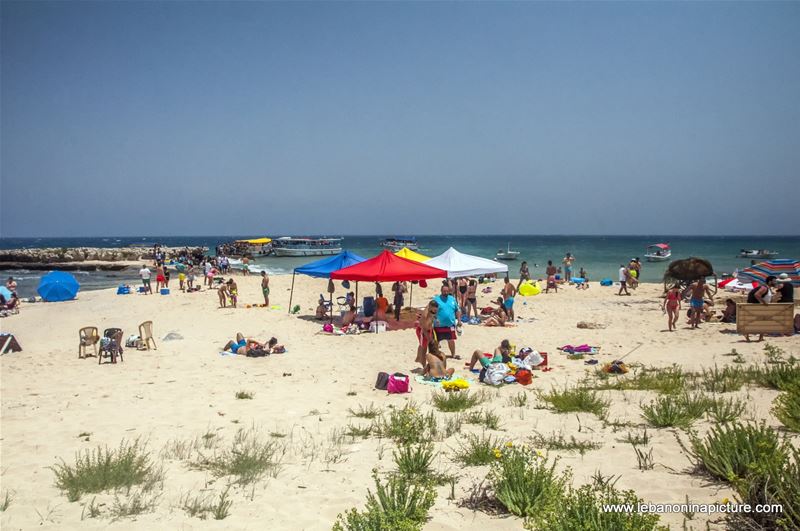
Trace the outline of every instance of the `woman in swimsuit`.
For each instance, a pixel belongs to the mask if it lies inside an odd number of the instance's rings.
[[[497,326],[501,327],[505,325],[509,318],[504,301],[502,297],[498,297],[498,298],[494,303],[498,305],[498,308],[482,323],[486,326],[490,326],[494,327]]]
[[[426,363],[426,350],[430,342],[433,341],[433,335],[434,321],[439,308],[436,300],[430,301],[422,315],[417,322],[416,332],[418,340],[417,356],[415,361],[425,367]]]
[[[438,348],[438,342],[431,340],[428,344],[428,352],[424,366],[423,374],[425,379],[431,381],[440,381],[450,379],[454,372],[454,368],[447,368],[445,354]]]
[[[477,283],[475,279],[470,279],[468,283],[467,292],[466,294],[465,315],[469,318],[471,314],[471,310],[473,312],[475,317],[479,317],[479,314],[477,306],[477,299],[476,295],[477,289]]]
[[[531,280],[529,269],[527,263],[527,261],[523,261],[520,268],[520,276],[519,281],[517,287],[517,291],[522,283],[522,282]]]
[[[547,294],[552,287],[557,293],[558,289],[555,276],[557,272],[557,268],[553,265],[552,260],[548,260],[548,265],[546,269],[547,281],[545,292]]]
[[[458,294],[458,299],[459,305],[462,309],[462,313],[466,305],[466,296],[468,289],[467,282],[466,278],[462,277],[457,280]]]
[[[235,308],[237,307],[238,295],[238,287],[236,283],[233,279],[229,279],[227,283],[228,287],[228,291],[230,295],[231,303],[232,307]]]
[[[165,285],[166,280],[164,274],[164,267],[159,263],[156,269],[156,278],[157,284],[156,291],[160,291],[161,287]]]
[[[668,316],[668,327],[669,331],[674,331],[678,320],[681,307],[681,291],[679,285],[673,285],[667,293],[661,309],[666,312]]]

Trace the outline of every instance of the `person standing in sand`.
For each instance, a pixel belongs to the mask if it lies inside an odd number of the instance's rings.
[[[146,294],[152,294],[151,281],[151,272],[145,263],[139,271],[139,275],[142,280],[143,287]]]
[[[262,293],[264,298],[264,305],[269,308],[269,298],[270,290],[269,283],[270,279],[266,271],[262,271],[261,274],[262,279],[261,282]]]
[[[572,268],[575,258],[568,251],[562,262],[564,266],[564,276],[567,283],[571,281],[572,275]]]
[[[693,329],[698,328],[704,312],[705,300],[704,302],[704,297],[706,294],[713,305],[713,296],[703,276],[690,285],[691,296],[690,301],[690,306],[692,310],[691,328]]]
[[[513,308],[515,297],[517,291],[507,275],[504,280],[505,284],[503,289],[501,293],[503,297],[503,305],[509,318],[509,320],[514,321],[514,312]]]
[[[527,261],[522,261],[520,268],[520,277],[517,286],[517,290],[523,282],[531,280],[530,274],[528,266]]]
[[[233,278],[232,278],[227,281],[228,291],[231,300],[231,304],[233,308],[237,308],[238,296],[238,287],[236,283]]]
[[[394,283],[392,287],[392,291],[394,292],[393,303],[394,314],[396,321],[400,321],[400,315],[402,308],[404,304],[404,298],[403,294],[407,291],[407,289],[404,282],[399,281]]]
[[[455,298],[451,296],[449,286],[443,284],[440,294],[432,299],[438,306],[436,317],[434,330],[437,342],[443,340],[447,341],[450,352],[450,357],[456,359],[460,359],[456,354],[456,347],[455,343],[457,335],[456,327],[460,322],[461,313]]]
[[[227,306],[228,289],[228,285],[223,282],[217,290],[219,299],[220,308],[226,308]]]
[[[477,282],[474,278],[470,278],[468,283],[468,287],[466,297],[466,307],[465,312],[468,319],[473,311],[474,313],[474,317],[477,318],[479,317],[479,312],[477,306]]]
[[[619,274],[620,289],[617,295],[623,295],[623,290],[624,294],[630,296],[630,294],[627,289],[630,273],[627,267],[623,264],[620,265]]]
[[[156,280],[157,282],[156,291],[158,291],[165,286],[164,266],[159,262],[156,268]]]
[[[466,301],[466,296],[468,288],[466,277],[462,277],[457,279],[457,285],[458,293],[457,291],[458,302],[460,307],[463,313],[465,311]]]
[[[557,268],[553,265],[552,260],[548,260],[547,264],[546,273],[547,279],[545,293],[549,293],[550,288],[553,288],[557,294],[558,288],[556,278]]]
[[[679,285],[674,284],[667,293],[662,307],[662,311],[666,312],[668,316],[668,330],[673,331],[675,330],[681,308],[681,291]]]

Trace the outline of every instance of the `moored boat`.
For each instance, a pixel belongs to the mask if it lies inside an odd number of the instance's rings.
[[[778,252],[765,249],[741,249],[738,256],[741,258],[750,258],[755,259],[772,258],[778,256]]]
[[[496,254],[496,260],[516,260],[521,252],[517,251],[512,251],[510,248],[510,243],[509,243],[506,250],[499,250]]]
[[[653,244],[646,247],[644,257],[649,262],[656,262],[667,261],[671,256],[671,247],[666,243],[656,243],[658,244]]]
[[[334,255],[342,252],[341,242],[343,238],[307,238],[281,237],[272,241],[272,248],[273,254],[277,257],[295,257],[318,256]]]
[[[393,252],[401,251],[404,247],[414,251],[418,250],[418,243],[415,237],[393,237],[391,238],[386,238],[379,243],[379,245]]]

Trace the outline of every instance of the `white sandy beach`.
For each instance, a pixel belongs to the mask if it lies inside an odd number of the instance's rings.
[[[287,315],[291,276],[273,277],[271,303],[282,309],[248,308],[244,305],[262,302],[258,277],[239,278],[240,308],[218,309],[216,291],[185,294],[173,289],[171,296],[116,295],[114,289],[80,293],[75,302],[26,304],[19,315],[0,320],[0,329],[15,334],[25,351],[1,356],[2,431],[0,441],[0,482],[13,501],[0,518],[2,529],[329,529],[340,512],[363,507],[373,468],[390,470],[394,445],[390,440],[350,438],[337,443],[333,434],[351,424],[366,424],[349,416],[348,409],[372,404],[383,409],[412,401],[428,412],[434,387],[414,383],[410,395],[391,395],[373,388],[378,371],[411,373],[417,341],[413,330],[346,336],[320,335],[321,325],[311,318],[318,294],[325,291],[326,281],[297,277],[294,300],[303,307],[299,317]],[[557,346],[584,343],[601,346],[600,363],[616,359],[642,344],[625,362],[656,366],[679,365],[688,371],[732,363],[728,353],[735,348],[749,364],[764,361],[763,343],[745,343],[732,325],[710,324],[689,331],[682,316],[678,331],[668,334],[660,306],[661,285],[643,285],[629,297],[616,297],[617,287],[604,288],[595,283],[586,292],[567,287],[557,293],[517,299],[518,326],[502,329],[465,325],[457,350],[464,358],[475,349],[489,351],[506,337],[519,348],[526,345],[550,353],[552,372],[536,372],[532,385],[494,389],[475,383],[472,391],[486,387],[493,399],[483,406],[502,416],[501,439],[523,443],[535,431],[546,435],[557,431],[603,445],[586,453],[552,451],[574,470],[575,484],[585,484],[595,471],[620,476],[617,486],[632,489],[646,501],[657,503],[714,502],[733,495],[728,487],[691,473],[691,465],[671,429],[649,428],[656,466],[640,472],[632,446],[620,440],[631,427],[615,430],[590,414],[562,415],[537,407],[535,392],[581,379],[596,368],[560,355]],[[71,503],[55,486],[51,467],[62,458],[71,465],[76,452],[99,445],[118,446],[123,439],[143,438],[156,457],[170,443],[213,433],[228,442],[241,427],[286,435],[275,439],[286,449],[279,475],[243,489],[234,487],[230,517],[222,521],[193,519],[179,506],[182,495],[203,491],[218,495],[226,481],[166,458],[163,491],[154,512],[118,520],[81,518],[92,495]],[[464,424],[461,433],[437,443],[437,467],[460,476],[451,501],[449,486],[440,487],[426,530],[521,529],[521,519],[496,517],[458,506],[471,486],[486,476],[487,467],[464,467],[452,462],[452,450],[465,433],[481,433],[481,427]],[[148,318],[155,322],[157,351],[126,350],[124,363],[98,365],[96,357],[78,359],[78,329],[83,326],[121,327],[126,337]],[[218,352],[237,332],[263,340],[275,335],[289,352],[264,358],[222,357]],[[602,392],[612,400],[610,419],[644,425],[638,404],[653,395],[647,391]],[[748,416],[780,426],[769,410],[777,392],[747,387],[734,394],[750,400]],[[800,357],[800,342],[798,336],[770,338],[766,341]],[[701,530],[709,519],[713,530],[722,515],[698,515],[688,524]],[[436,282],[425,290],[414,288],[414,305],[421,306],[435,291]],[[508,400],[522,391],[531,395],[525,407],[510,406]],[[666,514],[661,522],[679,530],[682,514]],[[577,329],[578,320],[604,324],[604,329]],[[253,400],[236,400],[238,390],[254,392]],[[111,504],[114,495],[100,494],[96,502]],[[169,332],[181,335],[183,340],[162,341]],[[694,425],[702,433],[710,425],[703,419]],[[491,295],[480,294],[479,306],[486,306]],[[372,293],[371,285],[361,285],[360,296]],[[459,361],[456,373],[467,376]],[[345,294],[338,281],[336,295]],[[502,285],[494,283],[494,297]]]

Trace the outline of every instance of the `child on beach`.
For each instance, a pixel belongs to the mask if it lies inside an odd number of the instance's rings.
[[[624,294],[630,296],[630,294],[627,289],[628,284],[630,276],[630,272],[628,268],[623,264],[620,265],[619,274],[620,289],[617,295],[623,295],[624,290]]]
[[[235,308],[237,307],[238,295],[238,287],[235,281],[232,278],[227,281],[228,288],[228,292],[230,297],[232,307]]]
[[[261,282],[262,293],[264,298],[264,305],[269,308],[269,296],[270,292],[269,283],[269,277],[266,271],[262,271],[261,274],[262,279]]]
[[[217,289],[218,293],[220,308],[227,308],[228,289],[228,285],[224,283]]]

